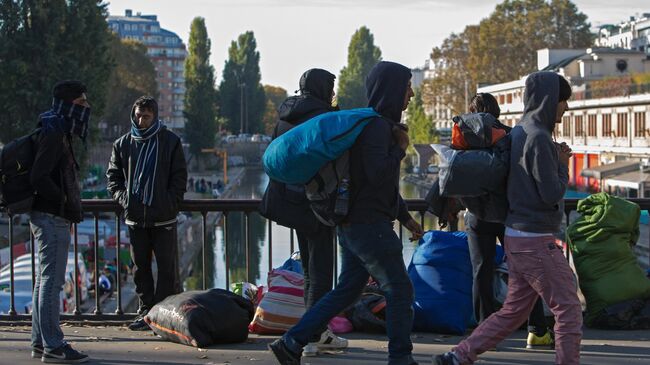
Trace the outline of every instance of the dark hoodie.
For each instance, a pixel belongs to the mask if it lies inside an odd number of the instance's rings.
[[[564,210],[563,199],[568,181],[568,167],[560,163],[558,153],[552,138],[554,128],[559,97],[559,76],[552,72],[537,72],[528,76],[526,80],[524,100],[524,114],[521,121],[511,132],[511,146],[510,169],[508,180],[508,198],[510,207],[506,221],[506,226],[522,231],[538,233],[556,233],[560,231]]]
[[[399,193],[399,183],[400,163],[406,153],[396,144],[391,129],[400,122],[407,86],[411,76],[410,70],[400,64],[389,62],[379,62],[370,72],[366,81],[367,98],[371,107],[383,116],[370,121],[358,138],[350,151],[351,195],[351,204],[347,222],[352,223],[373,223],[398,219],[405,224],[411,217],[404,202]]]
[[[335,76],[329,72],[321,69],[310,69],[301,76],[299,84],[300,88],[300,95],[289,97],[278,107],[278,112],[280,121],[276,127],[274,132],[273,139],[282,134],[290,129],[316,116],[337,109],[331,106],[330,101],[332,98]]]

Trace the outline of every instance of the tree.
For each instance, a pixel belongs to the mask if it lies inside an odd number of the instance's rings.
[[[108,83],[106,106],[103,119],[107,126],[107,133],[102,137],[110,141],[130,130],[130,114],[133,103],[137,98],[143,95],[149,95],[157,97],[157,88],[155,67],[146,54],[147,48],[141,43],[130,40],[121,40],[116,35],[112,35],[110,52],[116,63]]]
[[[106,4],[99,0],[34,0],[32,1],[3,1],[0,6],[0,69],[0,107],[3,111],[0,121],[0,140],[5,143],[25,133],[34,128],[39,114],[48,109],[51,104],[51,89],[57,81],[65,79],[77,79],[87,84],[93,116],[102,115],[107,84],[113,65],[109,50],[110,42],[110,34],[106,20],[107,14]],[[91,127],[97,125],[91,122]]]
[[[355,32],[351,39],[348,49],[348,58],[347,65],[340,72],[337,98],[339,106],[345,108],[366,107],[368,102],[366,95],[365,84],[365,78],[373,66],[381,60],[381,50],[374,45],[374,37],[367,27],[363,26]]]
[[[275,126],[279,120],[277,110],[282,103],[288,96],[287,91],[283,88],[270,85],[264,85],[264,90],[267,100],[265,112],[263,118],[264,134],[268,135],[272,135]]]
[[[219,88],[221,104],[221,115],[226,121],[228,130],[234,133],[255,133],[262,132],[263,128],[262,120],[266,107],[266,98],[263,87],[260,83],[261,77],[259,65],[260,54],[257,50],[256,42],[253,31],[249,31],[240,35],[236,41],[232,41],[229,50],[229,57],[224,66],[223,77]]]
[[[506,0],[497,5],[488,18],[484,19],[477,25],[468,25],[462,33],[450,35],[440,46],[433,49],[431,57],[437,65],[435,79],[426,82],[423,97],[425,104],[439,102],[451,108],[454,113],[461,113],[466,111],[465,83],[468,91],[475,90],[478,84],[489,84],[505,82],[521,78],[537,69],[536,50],[546,48],[585,48],[591,46],[592,38],[586,16],[569,0]]]
[[[188,56],[185,63],[186,92],[184,102],[184,114],[187,120],[184,133],[190,146],[189,151],[194,156],[200,156],[202,148],[213,148],[217,127],[217,110],[216,106],[217,94],[215,87],[214,68],[209,62],[211,42],[208,36],[204,18],[195,17],[191,25]]]
[[[408,132],[411,145],[415,144],[430,143],[434,142],[435,133],[432,122],[432,118],[425,113],[420,89],[415,89],[415,95],[411,100],[406,111],[406,121],[409,128]]]

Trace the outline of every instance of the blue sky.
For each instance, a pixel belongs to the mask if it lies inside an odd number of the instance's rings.
[[[212,44],[211,60],[216,70],[217,82],[221,82],[221,74],[230,42],[249,29],[255,32],[261,57],[260,63],[263,83],[280,86],[291,92],[296,89],[299,76],[304,70],[314,67],[325,68],[338,75],[347,60],[347,48],[351,36],[361,25],[367,25],[375,37],[375,43],[382,49],[383,59],[402,63],[410,67],[421,66],[428,57],[430,51],[452,32],[460,32],[467,24],[476,24],[493,10],[498,1],[445,0],[222,0],[110,0],[109,11],[112,15],[123,15],[125,8],[145,14],[157,14],[162,27],[175,32],[187,43],[189,35],[189,26],[195,16],[205,17]],[[609,0],[580,0],[574,2],[588,17],[593,26],[605,23],[616,23],[638,13],[650,12],[650,3],[646,0],[613,1]]]

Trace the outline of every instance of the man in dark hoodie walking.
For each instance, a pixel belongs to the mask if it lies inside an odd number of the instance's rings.
[[[386,324],[389,341],[389,365],[409,365],[416,364],[411,354],[412,346],[410,336],[413,318],[413,289],[402,259],[402,244],[393,229],[393,222],[396,218],[411,231],[414,239],[421,237],[423,228],[411,217],[399,191],[400,162],[409,143],[408,135],[399,125],[401,115],[413,94],[410,84],[411,72],[407,67],[391,62],[380,62],[371,71],[366,81],[366,88],[370,106],[381,115],[368,123],[350,151],[351,195],[349,213],[344,223],[337,228],[341,250],[341,272],[337,286],[305,313],[301,320],[282,337],[269,346],[279,363],[285,365],[299,365],[302,349],[313,335],[318,332],[328,321],[354,302],[359,297],[370,276],[376,278],[387,299]]]
[[[322,297],[332,289],[334,248],[333,229],[319,222],[311,211],[309,202],[306,197],[304,185],[287,185],[270,179],[261,209],[262,214],[266,217],[296,230],[305,282],[304,287],[305,308],[309,309]],[[276,126],[273,135],[274,139],[296,126],[318,115],[339,109],[333,106],[335,75],[323,69],[313,68],[304,72],[299,81],[299,95],[288,98],[277,108],[280,120]],[[347,340],[333,334],[326,326],[312,337],[302,353],[306,356],[316,356],[319,350],[342,348],[347,348]],[[280,200],[280,204],[272,204]]]
[[[563,113],[568,109],[567,101],[571,95],[571,87],[564,78],[553,72],[536,72],[527,77],[524,99],[525,107],[522,120],[511,132],[511,151],[508,187],[509,212],[506,219],[505,248],[509,265],[509,284],[507,297],[503,307],[480,325],[473,333],[450,352],[434,357],[434,363],[438,365],[462,365],[475,363],[478,355],[492,348],[520,326],[528,316],[539,296],[543,298],[555,316],[556,363],[566,365],[579,364],[582,320],[582,313],[573,274],[560,248],[556,245],[554,234],[560,231],[564,212],[563,199],[568,181],[568,163],[572,153],[568,146],[555,143],[551,137],[556,124],[561,122]]]
[[[64,283],[68,256],[71,223],[79,223],[82,219],[81,197],[78,179],[79,166],[75,158],[72,142],[74,134],[84,141],[87,135],[90,112],[90,106],[86,97],[86,86],[78,81],[63,81],[56,84],[53,90],[52,109],[40,115],[38,125],[41,129],[35,142],[36,153],[30,175],[30,181],[35,191],[34,201],[30,218],[30,226],[38,251],[38,262],[33,294],[31,352],[32,358],[39,358],[45,363],[79,363],[88,361],[88,356],[77,351],[64,341],[64,335],[61,330],[59,320],[60,292]]]
[[[166,128],[158,118],[158,105],[152,97],[143,96],[135,101],[131,114],[131,131],[115,141],[107,172],[108,183],[107,188],[113,199],[121,205],[124,210],[125,222],[129,229],[134,280],[139,301],[139,317],[128,327],[133,330],[148,330],[148,326],[144,320],[144,316],[154,305],[181,289],[177,271],[177,248],[176,219],[179,204],[183,199],[187,184],[187,175],[186,164],[180,138]],[[155,255],[157,266],[157,283],[155,287],[151,268],[152,250]]]

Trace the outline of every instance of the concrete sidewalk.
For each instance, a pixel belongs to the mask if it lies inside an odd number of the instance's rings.
[[[77,349],[90,355],[92,359],[91,364],[125,364],[130,365],[153,364],[163,365],[180,364],[230,365],[247,364],[275,364],[265,346],[276,337],[251,335],[248,341],[242,344],[214,346],[207,349],[199,349],[163,341],[150,332],[132,332],[124,327],[64,326],[67,340]],[[650,331],[610,331],[586,330],[582,344],[582,364],[605,365],[630,364],[650,364]],[[346,334],[350,341],[350,348],[345,351],[335,352],[311,358],[303,358],[302,364],[322,365],[329,364],[346,364],[365,365],[386,363],[387,342],[384,336],[361,333]],[[537,365],[554,363],[554,352],[545,350],[533,351],[525,350],[525,333],[520,330],[499,346],[498,350],[485,353],[477,364],[504,365]],[[0,364],[35,364],[38,360],[30,359],[30,327],[0,327]],[[431,355],[449,350],[462,337],[418,333],[413,335],[415,359],[421,364],[431,364]]]

